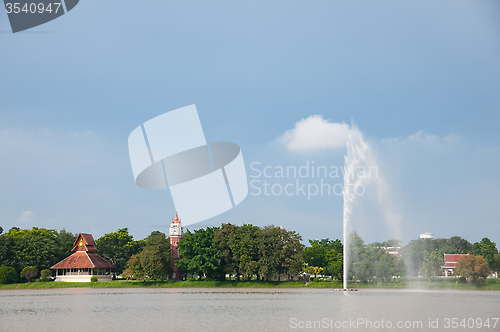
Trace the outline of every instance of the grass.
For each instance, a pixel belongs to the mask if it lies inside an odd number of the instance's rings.
[[[104,282],[37,282],[0,285],[0,290],[5,289],[37,289],[60,288],[169,288],[191,288],[195,287],[208,288],[298,288],[302,287],[315,288],[342,288],[342,282],[338,281],[326,282],[312,282],[306,283],[302,281],[281,282],[275,281],[198,281],[136,281],[116,280],[118,281]],[[440,278],[430,282],[426,279],[415,278],[404,282],[376,283],[349,283],[348,288],[376,288],[395,289],[399,288],[412,289],[416,288],[435,289],[487,290],[500,290],[500,280],[496,279],[491,279],[485,280],[483,284],[471,284],[463,283],[455,279],[448,279]]]

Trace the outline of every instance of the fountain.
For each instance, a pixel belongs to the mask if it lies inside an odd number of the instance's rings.
[[[347,291],[348,266],[349,262],[349,238],[351,231],[351,217],[353,206],[357,199],[356,189],[364,185],[369,178],[365,176],[357,176],[356,171],[361,167],[368,165],[375,165],[371,152],[370,147],[364,139],[362,134],[354,123],[353,123],[349,132],[347,142],[347,153],[344,158],[345,162],[344,171],[344,184],[343,199],[344,199],[343,210],[343,290]]]

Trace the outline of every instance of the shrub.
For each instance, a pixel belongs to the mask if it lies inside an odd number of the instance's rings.
[[[98,277],[94,276],[90,278],[92,279],[89,281],[94,282],[98,282]]]
[[[477,281],[482,282],[482,280],[486,278],[490,272],[486,260],[482,256],[470,254],[470,255],[460,257],[458,260],[456,269],[455,274],[466,279],[468,283],[473,283]]]
[[[1,268],[0,266],[0,284],[4,284],[13,283],[17,281],[17,274],[14,268],[6,266],[2,266]]]
[[[35,267],[29,266],[27,266],[21,271],[20,276],[21,278],[25,278],[29,282],[35,277],[38,275],[38,271]]]
[[[41,271],[41,281],[48,281],[53,280],[49,277],[51,277],[51,270],[49,269],[45,269]]]

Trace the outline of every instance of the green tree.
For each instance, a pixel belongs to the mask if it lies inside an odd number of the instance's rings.
[[[0,266],[11,266],[19,271],[20,269],[14,250],[15,250],[14,245],[14,239],[10,236],[4,234],[0,236]]]
[[[73,247],[74,241],[76,240],[77,234],[75,234],[68,232],[63,228],[61,231],[57,232],[57,234],[55,240],[56,246],[58,250],[57,251],[57,259],[58,261],[63,259],[71,255],[72,253],[71,251]]]
[[[432,281],[432,278],[441,274],[441,267],[444,263],[444,259],[442,254],[438,250],[435,250],[431,251],[426,251],[424,255],[424,267],[423,265],[425,275],[429,278],[429,281]]]
[[[260,231],[259,227],[249,224],[245,224],[236,228],[235,236],[232,245],[235,255],[235,259],[238,265],[238,272],[245,277],[246,280],[250,280],[256,274],[258,279],[258,262],[260,257],[259,251]]]
[[[497,247],[496,249],[496,244],[487,238],[485,237],[479,242],[477,242],[473,244],[473,254],[482,256],[486,261],[491,269],[495,270],[497,267],[495,256],[498,252]]]
[[[408,275],[413,276],[417,276],[425,273],[424,262],[425,252],[432,252],[437,249],[443,257],[445,252],[444,246],[448,245],[446,239],[418,239],[416,240],[411,240],[406,246],[402,247],[401,251],[402,257],[406,265],[406,271]]]
[[[132,275],[137,278],[159,280],[168,279],[166,278],[173,273],[171,263],[172,258],[171,253],[171,248],[169,240],[163,233],[157,232],[153,232],[146,240],[146,244],[140,253],[132,256],[128,263],[124,274],[128,276]]]
[[[221,267],[224,273],[225,274],[229,274],[230,278],[234,273],[238,279],[240,274],[237,253],[235,252],[237,249],[236,247],[238,242],[236,232],[238,227],[229,223],[228,224],[224,224],[219,228],[215,230],[213,237],[213,242],[215,247],[218,251],[221,259]]]
[[[176,265],[184,271],[197,275],[201,277],[206,276],[207,279],[216,280],[222,280],[225,278],[220,253],[213,240],[215,231],[219,228],[215,227],[209,227],[205,229],[199,229],[193,232],[187,231],[178,245],[180,258],[176,259]]]
[[[3,233],[3,229],[0,225],[0,235]]]
[[[18,279],[16,270],[12,267],[5,266],[1,266],[0,269],[0,284],[4,284],[13,283],[17,281]]]
[[[43,281],[49,281],[50,279],[51,274],[51,270],[49,269],[44,269],[41,271],[41,275],[40,279]]]
[[[289,231],[273,225],[264,227],[261,231],[261,235],[259,239],[259,246],[260,258],[258,263],[259,267],[259,274],[264,276],[267,281],[275,276],[280,280],[282,274],[290,275],[300,271],[302,266],[303,258],[303,245],[300,243],[301,239],[300,235],[294,231]]]
[[[330,276],[335,279],[339,280],[343,280],[343,253],[332,249],[327,251],[326,258],[326,265],[324,268],[324,274]]]
[[[486,261],[483,257],[479,255],[469,254],[470,255],[459,257],[457,264],[454,274],[467,279],[466,280],[470,283],[478,281],[482,282],[483,279],[487,277],[490,273],[490,269],[489,269]]]
[[[38,269],[43,269],[48,268],[52,265],[57,262],[58,256],[58,250],[56,243],[57,231],[34,227],[31,230],[15,228],[10,229],[4,236],[11,237],[13,246],[12,248],[13,262],[12,266],[19,270],[24,266],[32,266]]]
[[[496,266],[497,272],[500,268],[500,250],[498,253],[494,255],[495,262],[496,264]]]
[[[129,234],[127,228],[123,228],[111,233],[106,234],[98,239],[96,243],[100,255],[116,266],[119,275],[124,269],[131,256],[138,253],[141,249],[141,248],[138,242],[134,241],[133,237]]]
[[[311,247],[305,247],[304,250],[305,262],[310,266],[316,266],[325,267],[327,264],[327,251],[326,245],[322,245],[319,241],[315,240],[309,240]]]
[[[24,278],[29,282],[38,275],[38,271],[35,267],[31,266],[24,267],[20,274],[20,278]]]
[[[464,239],[458,236],[454,236],[449,239],[448,242],[449,247],[452,249],[452,252],[444,252],[447,254],[466,254],[472,251],[472,247],[471,243]]]

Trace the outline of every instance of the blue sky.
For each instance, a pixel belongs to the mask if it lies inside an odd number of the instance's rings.
[[[247,168],[253,162],[269,165],[304,165],[307,161],[322,165],[343,165],[344,148],[329,146],[292,152],[280,138],[287,131],[293,131],[298,121],[321,114],[325,123],[356,123],[373,150],[388,191],[382,203],[367,198],[359,201],[358,229],[369,242],[388,239],[395,234],[378,208],[384,204],[398,225],[397,236],[407,241],[428,230],[438,237],[462,236],[473,242],[487,236],[500,245],[500,178],[497,167],[500,161],[500,2],[496,1],[194,1],[170,2],[149,0],[135,4],[114,1],[85,0],[59,19],[26,31],[12,35],[5,11],[0,14],[0,223],[3,228],[35,226],[93,233],[96,237],[126,226],[136,238],[143,238],[156,228],[151,225],[167,224],[175,211],[169,192],[140,189],[134,184],[127,151],[127,136],[138,125],[162,113],[195,103],[208,141],[229,141],[240,145]],[[287,229],[298,230],[304,238],[342,237],[342,197],[248,196],[243,203],[226,213],[196,226],[217,225],[223,222],[283,225]]]

